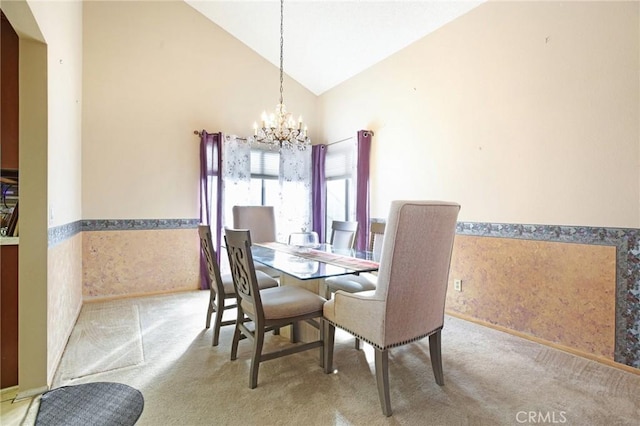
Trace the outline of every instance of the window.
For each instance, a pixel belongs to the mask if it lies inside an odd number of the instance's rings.
[[[250,204],[255,205],[278,205],[279,201],[279,164],[280,160],[278,151],[270,150],[260,147],[251,147],[251,165]]]
[[[327,195],[326,196],[326,206],[325,229],[330,229],[333,220],[346,221],[350,221],[355,220],[355,179],[354,179],[356,168],[356,142],[353,138],[349,140],[332,144],[328,146],[325,160],[325,174]]]
[[[274,149],[265,144],[253,142],[233,136],[226,136],[224,151],[224,214],[226,225],[231,227],[232,215],[232,206],[237,205],[271,205],[275,208],[277,237],[278,241],[285,241],[290,232],[297,232],[301,229],[309,229],[311,221],[311,149]]]

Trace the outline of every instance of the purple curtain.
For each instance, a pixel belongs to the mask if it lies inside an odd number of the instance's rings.
[[[359,224],[359,229],[356,241],[356,250],[366,250],[369,231],[370,212],[369,209],[369,178],[370,162],[371,140],[374,132],[367,130],[359,130],[357,136],[357,169],[356,192],[356,219]]]
[[[326,145],[312,145],[312,228],[318,235],[320,241],[325,241],[325,223],[326,201],[325,165],[326,152]]]
[[[200,223],[204,225],[208,225],[212,228],[213,244],[216,251],[217,261],[220,262],[220,249],[222,221],[222,178],[221,174],[222,166],[222,133],[214,133],[210,134],[203,130],[200,133],[201,140],[200,145]],[[210,286],[207,269],[206,260],[201,250],[200,255],[200,289],[209,289]]]

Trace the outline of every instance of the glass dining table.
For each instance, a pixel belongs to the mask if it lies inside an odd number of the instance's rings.
[[[373,253],[368,251],[361,251],[349,249],[337,249],[328,244],[321,244],[311,247],[297,246],[276,242],[268,242],[266,243],[254,243],[251,248],[253,260],[270,267],[298,280],[314,280],[343,275],[377,271],[380,264],[373,257]]]
[[[311,247],[298,246],[275,242],[268,242],[264,243],[253,243],[251,249],[253,260],[281,272],[280,285],[292,285],[304,288],[317,294],[325,295],[324,278],[343,275],[377,271],[379,267],[378,259],[374,259],[373,252],[334,248],[329,244],[321,244]],[[312,341],[318,338],[318,330],[302,322],[292,335],[290,330],[284,329],[282,334],[291,336],[292,341]]]

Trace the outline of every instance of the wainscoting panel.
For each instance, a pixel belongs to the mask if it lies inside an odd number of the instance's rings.
[[[76,232],[68,234],[68,238],[59,241],[54,245],[48,247],[48,296],[47,324],[48,358],[47,362],[48,382],[50,384],[52,380],[67,343],[68,338],[75,324],[83,303],[82,294],[82,235]]]
[[[183,229],[144,229],[97,231],[83,231],[83,295],[86,300],[98,298],[128,296],[199,289],[199,241],[196,228]]]
[[[447,296],[447,310],[526,334],[608,360],[614,360],[615,344],[616,272],[616,247],[610,246],[456,235],[450,274],[450,286]],[[453,279],[462,279],[462,291],[456,291],[453,287]]]
[[[550,225],[459,222],[457,226],[446,309],[452,313],[524,335],[594,357],[640,369],[640,229]],[[195,289],[199,289],[199,240],[197,234],[198,219],[128,219],[124,220],[85,220],[49,230],[49,244],[56,244],[79,232],[83,234],[83,299],[132,296]],[[462,292],[452,289],[455,278],[462,280]]]

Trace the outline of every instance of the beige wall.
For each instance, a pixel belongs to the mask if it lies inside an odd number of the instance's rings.
[[[461,202],[460,221],[466,221],[628,227],[640,226],[638,161],[640,157],[639,17],[638,2],[490,2],[475,9],[320,97],[322,142],[330,142],[350,136],[358,129],[374,130],[372,161],[372,215],[385,216],[390,200],[401,198],[447,199]]]
[[[47,155],[48,171],[47,178],[48,186],[47,191],[48,207],[42,214],[47,218],[49,227],[68,224],[81,219],[81,154],[82,150],[81,131],[82,71],[82,2],[74,1],[56,2],[32,2],[30,6],[47,43],[48,136]],[[50,384],[82,305],[82,267],[81,234],[48,249],[47,266],[47,383]]]
[[[48,62],[49,132],[48,154],[49,174],[48,188],[49,204],[48,219],[50,227],[69,223],[82,219],[81,204],[81,165],[82,142],[81,138],[82,118],[82,2],[73,1],[43,2],[39,1],[31,5],[47,43],[48,49]]]
[[[198,218],[199,140],[192,131],[203,129],[247,136],[263,110],[274,108],[279,96],[279,70],[183,2],[92,2],[84,4],[84,22],[83,217],[87,219],[115,219]],[[286,77],[285,82],[285,100],[290,110],[305,117],[311,130],[315,133],[316,96]],[[274,44],[279,41],[274,33]]]
[[[81,125],[82,61],[82,3],[77,1],[61,2],[17,1],[2,1],[2,7],[20,37],[20,93],[20,238],[19,261],[19,387],[22,394],[26,395],[40,391],[50,383],[67,340],[81,306],[81,254],[78,237],[57,247],[48,250],[48,227],[70,223],[81,219],[80,186],[81,167],[80,158],[81,146],[80,131]],[[53,217],[49,215],[49,206],[54,206]]]

